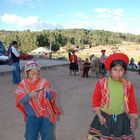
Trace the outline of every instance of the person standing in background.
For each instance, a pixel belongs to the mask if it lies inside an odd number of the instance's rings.
[[[70,77],[72,74],[72,70],[74,72],[74,76],[76,76],[76,72],[78,71],[78,59],[77,55],[76,55],[74,50],[73,49],[72,53],[69,58],[70,64]]]
[[[101,50],[102,55],[101,56],[99,59],[100,65],[99,71],[101,76],[101,77],[105,77],[107,72],[105,67],[104,62],[105,62],[107,58],[106,53],[105,55],[106,50]]]
[[[84,63],[83,66],[83,73],[82,77],[84,78],[84,77],[88,78],[88,73],[90,68],[90,64],[88,58],[86,58]]]
[[[20,63],[19,65],[20,59],[20,53],[18,49],[18,45],[17,41],[13,41],[11,45],[11,52],[10,56],[11,54],[11,59],[13,68],[12,75],[12,80],[13,84],[19,84],[20,80],[21,82],[20,71]]]

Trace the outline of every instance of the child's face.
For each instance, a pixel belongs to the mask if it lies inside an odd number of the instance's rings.
[[[101,51],[102,55],[106,55],[105,54],[104,50],[102,53]]]
[[[113,79],[116,80],[122,80],[125,73],[125,70],[121,67],[123,66],[117,65],[116,66],[111,68],[110,73]]]
[[[40,78],[40,71],[35,69],[31,69],[33,70],[28,71],[28,76],[29,80],[33,83],[36,81]]]

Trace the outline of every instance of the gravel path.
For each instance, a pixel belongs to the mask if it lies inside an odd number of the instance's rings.
[[[56,134],[57,140],[86,140],[86,136],[87,134],[88,128],[95,114],[94,114],[92,110],[91,103],[92,91],[94,87],[97,80],[97,79],[90,77],[88,79],[84,78],[81,78],[80,74],[76,75],[78,76],[69,76],[69,74],[68,67],[64,66],[66,67],[53,67],[46,70],[42,70],[42,76],[48,79],[56,90],[58,94],[58,98],[57,102],[59,106],[63,112],[63,114],[60,119],[57,123],[56,130]],[[11,84],[11,73],[6,73],[8,74],[2,74],[0,77],[0,139],[3,140],[24,140],[24,125],[22,116],[20,112],[16,109],[15,104],[15,97],[14,93],[16,86]],[[128,79],[130,79],[134,83],[136,90],[136,95],[138,103],[138,106],[140,106],[140,77],[137,73],[131,72],[130,71],[127,75]],[[140,134],[140,127],[139,125],[135,132],[136,134],[136,140],[139,140]],[[140,122],[140,119],[138,119],[138,122]],[[22,76],[23,78],[23,74],[22,72]]]

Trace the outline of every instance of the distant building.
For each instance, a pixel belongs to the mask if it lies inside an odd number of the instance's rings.
[[[28,54],[38,57],[36,58],[40,57],[38,58],[42,57],[40,58],[46,58],[47,57],[51,58],[52,54],[52,51],[44,47],[40,47],[36,49],[31,51],[31,52],[28,53]]]

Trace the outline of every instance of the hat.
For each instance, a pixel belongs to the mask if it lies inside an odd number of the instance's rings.
[[[128,66],[129,60],[129,59],[127,55],[122,53],[116,53],[111,55],[106,59],[106,60],[104,64],[105,64],[106,69],[109,70],[110,68],[111,63],[115,60],[120,60],[124,61]]]
[[[106,52],[106,50],[101,50],[101,52]]]
[[[41,66],[39,64],[34,61],[28,61],[25,65],[24,72],[25,70],[25,72],[29,70],[34,69],[40,70]]]

